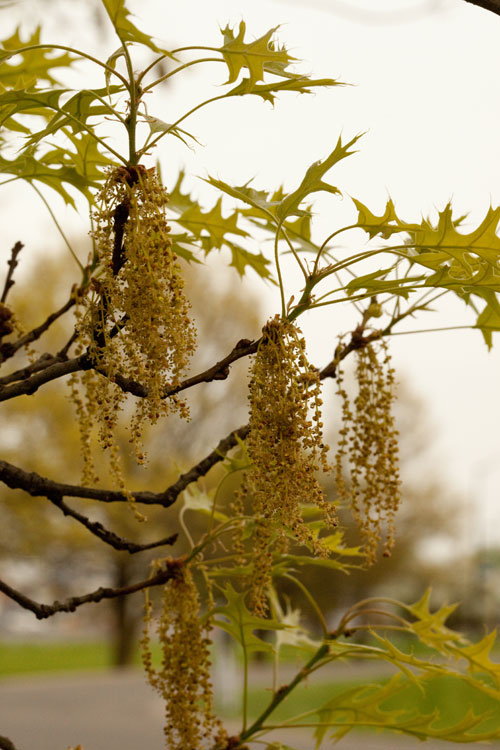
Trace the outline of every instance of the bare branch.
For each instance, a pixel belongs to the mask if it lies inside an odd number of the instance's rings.
[[[155,575],[149,578],[128,586],[115,588],[103,587],[82,596],[71,597],[63,602],[55,601],[50,605],[36,602],[7,584],[0,579],[0,591],[24,608],[33,612],[38,619],[45,619],[58,612],[73,612],[81,605],[92,602],[97,603],[104,599],[109,599],[128,595],[149,587],[160,585],[165,583],[173,577],[178,566],[178,560],[166,561],[166,567]]]
[[[8,400],[23,395],[31,395],[46,383],[77,371],[86,370],[93,368],[106,378],[106,369],[100,366],[94,367],[91,358],[85,353],[76,358],[60,361],[59,357],[54,357],[50,360],[50,355],[43,355],[46,359],[40,358],[35,365],[37,370],[43,365],[41,372],[36,372],[33,365],[6,376],[0,382],[0,401]],[[229,373],[229,366],[234,362],[257,351],[259,341],[252,341],[242,338],[228,355],[203,372],[167,389],[163,397],[171,396],[181,391],[190,388],[199,383],[226,379]],[[118,374],[114,377],[116,384],[124,391],[139,397],[147,397],[147,389],[141,384]],[[4,385],[22,376],[24,372],[28,376],[12,385]]]
[[[64,515],[71,517],[81,524],[102,541],[117,550],[126,551],[132,554],[161,546],[174,544],[177,540],[178,534],[176,533],[154,542],[143,544],[139,544],[127,540],[119,536],[110,530],[105,528],[100,522],[94,522],[84,515],[71,508],[58,496],[49,496],[46,498],[62,511]]]
[[[237,360],[250,355],[256,352],[260,341],[251,341],[247,339],[241,339],[229,354],[211,367],[199,374],[186,379],[179,384],[175,386],[168,387],[163,394],[164,399],[201,383],[227,379],[229,373],[229,366]],[[130,393],[138,397],[147,397],[147,389],[141,383],[124,377],[118,373],[115,376],[115,383],[125,392]],[[97,371],[106,376],[106,372],[104,368],[97,367]]]
[[[4,361],[11,357],[20,349],[26,345],[36,340],[60,317],[75,305],[75,299],[73,294],[64,305],[58,310],[49,315],[44,322],[24,335],[14,342],[6,342],[0,346],[0,362]]]
[[[26,366],[10,373],[0,378],[0,386],[6,385],[10,383],[22,380],[26,380],[31,375],[36,372],[43,370],[50,365],[60,361],[55,357],[48,353],[43,353],[37,360]]]
[[[465,0],[465,1],[482,8],[486,10],[490,11],[495,14],[500,15],[500,0]]]
[[[164,397],[168,397],[202,382],[210,382],[214,380],[223,380],[228,377],[230,365],[237,360],[255,353],[258,348],[260,340],[252,341],[245,339],[241,339],[227,356],[203,372],[185,380],[177,386],[168,388],[164,394]]]
[[[56,361],[44,367],[40,372],[36,372],[26,379],[7,386],[0,386],[0,402],[23,395],[31,395],[37,391],[42,385],[77,371],[90,369],[91,365],[90,361],[86,354],[64,361]]]
[[[104,502],[128,502],[127,496],[120,491],[60,483],[53,481],[34,472],[28,472],[5,461],[0,461],[0,480],[12,489],[22,489],[33,497],[42,496],[49,499],[67,497],[87,498]],[[227,452],[237,445],[238,439],[244,439],[248,433],[249,427],[245,425],[221,440],[213,451],[187,472],[179,476],[178,480],[162,492],[156,493],[146,491],[133,493],[134,501],[148,505],[159,505],[165,507],[171,506],[183,490],[190,484],[205,476],[212,467],[223,460]]]
[[[17,257],[24,246],[19,240],[14,245],[11,250],[11,256],[8,262],[9,269],[7,275],[5,282],[4,287],[0,301],[3,305],[5,303],[8,293],[10,289],[14,284],[13,275],[18,263]]]
[[[364,325],[360,324],[352,333],[349,342],[335,351],[335,355],[331,362],[326,365],[320,372],[320,380],[330,377],[335,378],[338,365],[344,359],[353,351],[363,348],[372,342],[381,338],[383,332],[379,331],[374,331],[370,334],[364,336]]]
[[[0,736],[0,750],[17,750],[11,740],[6,737],[2,736]]]

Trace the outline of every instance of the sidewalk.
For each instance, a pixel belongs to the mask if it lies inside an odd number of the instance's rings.
[[[162,729],[163,721],[163,702],[146,683],[140,670],[124,670],[111,672],[63,673],[47,675],[15,677],[0,679],[0,734],[11,739],[18,750],[65,750],[68,746],[81,744],[84,750],[164,750]],[[453,744],[439,741],[422,743],[414,739],[390,734],[350,734],[338,744],[339,750],[446,750]],[[269,742],[278,740],[298,750],[314,750],[314,739],[302,730],[286,730],[267,735]],[[230,722],[227,728],[232,733],[239,731],[236,722]],[[474,743],[467,746],[475,750],[489,746]],[[263,744],[251,744],[252,750],[263,750]],[[334,746],[325,740],[323,748],[328,750]],[[493,743],[489,748],[500,748],[500,743]]]

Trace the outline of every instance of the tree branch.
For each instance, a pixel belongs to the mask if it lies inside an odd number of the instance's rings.
[[[163,398],[169,397],[203,382],[210,382],[216,380],[223,380],[227,378],[229,374],[229,366],[234,362],[257,351],[260,340],[255,341],[251,341],[247,339],[241,339],[229,354],[211,367],[197,375],[191,377],[174,386],[168,387],[163,394]],[[131,379],[126,378],[118,373],[115,377],[116,384],[124,391],[143,398],[147,396],[147,389],[140,383]],[[95,369],[106,377],[106,372],[104,368],[97,368]]]
[[[75,299],[73,294],[64,305],[58,310],[49,315],[44,322],[24,335],[14,342],[6,342],[0,346],[0,362],[5,361],[11,357],[20,349],[26,345],[36,340],[60,317],[75,305]]]
[[[31,375],[26,379],[7,386],[0,386],[0,402],[23,395],[31,395],[37,391],[42,385],[77,371],[85,370],[91,368],[91,363],[87,355],[83,354],[78,357],[63,361],[56,361],[46,366],[42,370]]]
[[[19,240],[14,245],[11,250],[11,256],[8,262],[9,270],[8,270],[2,294],[0,301],[3,305],[5,303],[8,293],[10,289],[14,284],[13,275],[18,263],[17,257],[24,246]]]
[[[55,601],[50,605],[36,602],[7,584],[0,579],[0,591],[24,608],[33,612],[37,619],[45,619],[58,612],[73,612],[81,605],[92,602],[97,603],[104,599],[109,599],[128,595],[149,587],[164,584],[174,576],[178,566],[178,561],[172,560],[165,563],[166,567],[155,575],[149,578],[125,587],[107,588],[101,587],[93,592],[80,596],[71,597],[63,602]]]
[[[97,500],[103,502],[128,502],[127,496],[120,491],[60,483],[53,481],[34,472],[28,472],[5,461],[0,460],[0,480],[12,489],[22,489],[33,497],[42,496],[48,498],[76,497]],[[237,445],[238,439],[244,439],[248,433],[248,424],[230,433],[220,441],[214,450],[187,472],[180,475],[176,482],[160,493],[155,493],[147,491],[132,493],[136,502],[148,505],[158,505],[169,508],[175,501],[181,492],[190,484],[205,476],[212,467],[223,460],[227,452]]]
[[[465,0],[465,1],[482,8],[486,10],[490,11],[495,14],[500,15],[500,0]]]
[[[320,372],[320,380],[330,377],[335,378],[338,365],[344,359],[352,352],[365,347],[372,342],[381,338],[382,332],[376,330],[366,336],[364,334],[364,325],[360,324],[352,333],[349,342],[342,347],[337,347],[334,357],[331,362],[326,365]]]
[[[33,365],[16,372],[16,376],[25,373],[29,373],[28,377],[11,385],[4,384],[13,380],[14,373],[4,377],[2,387],[0,379],[0,401],[8,400],[23,395],[31,395],[46,383],[77,371],[90,369],[94,367],[91,359],[86,353],[72,359],[61,361],[55,357],[50,361],[50,355],[44,355],[46,364],[41,357],[37,362],[37,369],[42,363],[44,368],[39,372],[34,371]],[[229,373],[229,366],[234,362],[257,351],[259,341],[251,341],[247,339],[241,339],[230,353],[211,367],[199,374],[183,381],[179,384],[166,389],[164,397],[172,396],[199,383],[226,379]],[[141,384],[118,374],[114,377],[116,384],[124,391],[143,398],[147,396],[147,389]],[[101,367],[95,367],[96,371],[106,377],[106,369]]]
[[[46,498],[62,511],[64,515],[71,517],[81,524],[102,541],[117,550],[126,551],[132,554],[165,545],[173,545],[177,539],[179,534],[175,533],[167,537],[154,542],[143,544],[139,544],[129,541],[107,529],[99,522],[94,522],[84,515],[71,508],[64,502],[60,496],[50,495]]]
[[[11,740],[6,737],[2,736],[0,736],[0,750],[17,750],[17,749],[14,745]]]

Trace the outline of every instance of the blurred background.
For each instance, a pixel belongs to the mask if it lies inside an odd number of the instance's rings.
[[[168,48],[193,43],[220,46],[220,27],[245,20],[252,38],[281,23],[277,36],[315,77],[334,77],[351,84],[308,95],[284,94],[274,108],[254,97],[217,103],[196,113],[185,126],[203,143],[193,151],[165,138],[150,162],[160,160],[166,186],[174,184],[181,167],[189,174],[185,184],[209,207],[218,195],[198,177],[214,176],[234,185],[253,181],[255,188],[296,187],[309,164],[328,155],[341,132],[345,140],[363,131],[358,153],[338,164],[329,181],[379,214],[389,195],[406,221],[433,216],[451,200],[457,216],[468,213],[464,231],[480,222],[490,205],[499,205],[500,17],[460,0],[184,0],[173,8],[158,0],[129,2],[141,29],[155,33]],[[377,593],[414,601],[432,584],[436,601],[462,601],[454,623],[476,634],[497,624],[500,612],[500,508],[497,501],[500,476],[500,351],[488,351],[479,332],[459,330],[393,336],[390,346],[400,385],[397,411],[405,486],[396,550],[368,572],[308,583],[324,601],[334,623],[337,612],[365,595]],[[134,559],[104,550],[41,500],[0,488],[0,562],[4,577],[41,602],[109,584],[122,585],[136,576]],[[138,658],[133,647],[141,615],[141,596],[124,603],[92,605],[73,616],[60,615],[40,625],[32,615],[0,597],[0,675],[32,669],[125,665]],[[78,271],[40,199],[26,186],[13,182],[1,192],[3,258],[18,239],[25,244],[11,302],[20,309],[27,325],[36,323],[65,299]],[[196,369],[227,353],[238,339],[256,337],[264,321],[278,309],[278,290],[250,275],[243,280],[220,258],[208,257],[209,275],[192,266],[188,273],[188,289],[203,345]],[[246,366],[240,363],[227,382],[202,385],[190,397],[193,421],[203,414],[194,442],[189,427],[170,419],[150,440],[148,471],[128,466],[130,486],[143,487],[146,475],[155,490],[210,451],[222,436],[246,421]],[[78,436],[64,387],[56,384],[4,407],[0,451],[3,458],[56,479],[79,481]],[[1,7],[0,16],[5,35],[22,23],[29,31],[41,22],[44,40],[73,45],[104,57],[117,47],[98,3],[85,0],[18,0]],[[224,80],[217,67],[196,68],[152,96],[149,114],[171,123],[205,92],[207,99]],[[330,361],[337,337],[356,321],[350,310],[336,305],[303,321],[312,361],[319,367]],[[89,250],[87,209],[82,202],[76,212],[50,196],[52,208],[84,263]],[[405,326],[408,330],[473,324],[473,315],[458,300],[446,300],[438,309]],[[316,204],[318,237],[351,222],[351,203],[319,194]],[[133,517],[95,506],[93,515],[130,537],[136,528]],[[328,440],[334,446],[340,411],[333,398],[334,384],[326,384]],[[67,77],[68,86],[87,74],[89,87],[104,85],[93,69],[80,64]],[[150,525],[170,529],[175,516],[163,513]]]

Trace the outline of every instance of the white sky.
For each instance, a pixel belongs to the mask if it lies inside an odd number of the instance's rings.
[[[220,46],[219,27],[245,19],[250,37],[256,37],[281,22],[280,38],[313,76],[338,78],[356,85],[328,90],[312,96],[284,95],[274,110],[256,97],[214,105],[198,113],[185,127],[200,138],[205,146],[194,155],[174,143],[163,146],[160,155],[167,185],[182,164],[200,176],[211,174],[235,185],[254,177],[256,187],[296,186],[306,167],[330,153],[341,131],[345,140],[367,129],[358,154],[345,160],[329,174],[329,181],[368,205],[374,211],[381,211],[389,193],[403,217],[411,220],[442,207],[451,199],[458,215],[469,211],[471,225],[481,220],[491,202],[495,207],[500,201],[500,75],[500,18],[460,0],[307,0],[183,0],[175,5],[159,0],[132,1],[140,27],[170,45],[197,43]],[[399,373],[426,402],[434,432],[428,438],[436,447],[421,474],[438,473],[473,499],[483,520],[482,541],[500,540],[500,509],[497,502],[500,477],[500,340],[489,354],[479,332],[447,332],[394,337],[391,348]],[[23,208],[18,222],[4,222],[2,246],[7,250],[17,238],[43,249],[54,234],[46,218],[40,233],[41,208],[28,203],[28,192],[17,186],[2,196],[5,212]],[[215,94],[211,83],[221,83],[219,66],[208,66],[204,72],[191,73],[156,103],[151,98],[150,113],[170,123],[204,84],[209,97]],[[48,19],[52,29],[44,38],[78,46],[90,51],[100,46],[83,24],[92,3],[77,11],[62,2]],[[313,338],[311,349],[315,363],[322,366],[330,359],[336,334],[346,325],[346,311],[336,307],[302,325]],[[459,302],[449,302],[440,314],[424,316],[410,328],[453,325],[474,320]],[[349,222],[349,202],[320,198],[322,233]],[[77,221],[70,211],[62,211],[67,228],[86,231],[86,216]],[[261,290],[267,313],[278,311],[278,294]],[[23,4],[25,20],[33,20],[37,3]],[[192,183],[211,202],[217,196],[198,183]],[[370,16],[350,11],[365,7]]]

